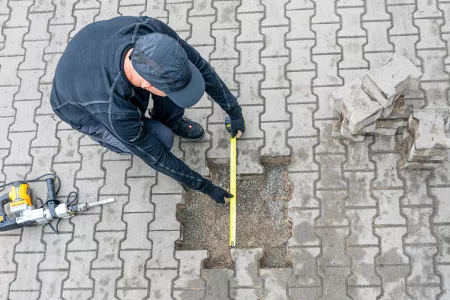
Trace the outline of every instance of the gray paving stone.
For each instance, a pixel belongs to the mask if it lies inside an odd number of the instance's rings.
[[[450,286],[449,288],[450,280],[450,266],[446,265],[437,265],[436,268],[439,273],[442,274],[442,280],[443,278],[442,287],[442,299],[443,299],[447,298],[450,293]]]
[[[287,72],[287,77],[291,82],[295,82],[296,84],[292,86],[290,95],[287,99],[287,103],[317,103],[317,97],[313,94],[311,84],[311,79],[315,76],[316,72],[314,71],[299,71],[297,72]],[[295,48],[294,50],[290,52],[295,52]],[[288,66],[292,64],[288,64]]]
[[[55,7],[53,4],[44,0],[37,0],[34,4],[34,5],[30,7],[30,12],[44,12],[53,11]]]
[[[122,194],[128,194],[129,188],[125,186],[125,177],[126,171],[131,165],[131,161],[104,161],[102,165],[105,170],[105,185],[100,190],[100,194],[112,195],[117,194],[117,195]]]
[[[318,173],[289,173],[288,177],[290,182],[292,186],[292,199],[288,203],[289,208],[301,207],[306,208],[306,207],[311,208],[309,207],[319,208],[319,201],[314,195],[314,182],[318,177]]]
[[[116,201],[102,207],[102,211],[101,220],[96,226],[96,230],[125,230],[126,226],[125,222],[121,218],[123,211],[123,207],[129,196],[114,196]],[[102,199],[109,198],[110,197],[101,197]]]
[[[363,46],[366,42],[366,37],[349,39],[346,37],[343,38],[339,38],[338,41],[339,45],[341,45],[343,49],[342,51],[343,55],[343,61],[339,62],[339,66],[340,70],[347,68],[353,68],[358,67],[362,69],[368,69],[368,61],[364,59],[363,52]],[[341,72],[339,76],[344,77]],[[363,76],[354,76],[357,78]],[[347,83],[347,80],[344,81]]]
[[[8,299],[8,293],[10,297],[14,297],[14,291],[13,293],[9,292],[10,293],[7,292],[9,287],[9,283],[13,281],[14,279],[15,273],[4,273],[0,274],[0,287],[2,291],[5,291],[5,293],[4,293],[0,296],[2,300]]]
[[[104,183],[104,178],[99,178],[101,179],[86,179],[84,180],[78,179],[75,181],[78,189],[79,197],[80,201],[95,201],[99,199],[103,199],[108,197],[104,197],[103,196],[99,197],[98,195],[98,191],[100,188]],[[90,213],[99,213],[101,212],[101,208],[99,207],[94,207],[89,210]]]
[[[46,63],[46,70],[45,74],[41,79],[41,84],[51,83],[53,82],[53,78],[57,63],[62,55],[62,53],[48,53],[48,47],[44,55],[44,60]]]
[[[350,261],[349,257],[345,254],[345,240],[349,232],[349,228],[316,228],[316,233],[322,242],[322,251],[321,255],[318,260],[319,267],[323,267],[350,266]]]
[[[316,193],[321,202],[321,216],[317,219],[316,226],[329,226],[348,225],[348,220],[345,215],[344,208],[345,204],[344,202],[346,195],[346,191],[335,191],[337,190],[323,191],[321,190]]]
[[[382,267],[377,267],[377,273],[382,277],[383,287],[384,289],[378,299],[382,299],[385,300],[394,298],[404,300],[411,299],[406,293],[406,287],[405,278],[409,272],[409,266],[384,266]]]
[[[66,269],[69,267],[68,263],[65,259],[65,251],[68,241],[72,238],[72,234],[52,234],[44,234],[42,238],[47,247],[46,248],[46,254],[45,258],[39,265],[39,271],[43,270],[62,269]]]
[[[151,250],[121,250],[119,257],[124,261],[123,272],[122,276],[117,283],[117,288],[143,288],[147,289],[149,285],[149,280],[145,278],[145,262],[150,258],[151,254]]]
[[[204,293],[204,291],[200,290],[199,291],[195,290],[174,290],[173,293],[173,298],[177,300],[198,300],[203,299]]]
[[[347,295],[346,288],[346,284],[345,279],[350,273],[350,268],[346,267],[319,267],[319,273],[323,280],[323,287],[324,285],[323,293],[323,297],[327,299],[336,299],[343,300],[352,299]]]
[[[15,279],[10,286],[10,290],[20,291],[33,290],[40,290],[41,283],[37,279],[37,270],[39,262],[44,258],[44,253],[15,253],[14,259],[17,263],[17,274]]]
[[[175,241],[179,239],[180,235],[179,231],[149,231],[149,237],[152,242],[152,255],[151,259],[147,263],[147,268],[152,269],[173,268],[177,269],[179,263],[175,260],[174,255]]]
[[[336,139],[332,138],[331,134],[332,128],[334,121],[330,120],[315,120],[314,125],[319,129],[320,135],[319,139],[320,143],[315,149],[315,154],[334,153],[345,153],[345,149],[343,145]]]
[[[67,246],[67,251],[74,250],[97,250],[97,245],[93,239],[94,233],[94,227],[96,223],[100,221],[100,215],[92,214],[87,214],[85,215],[81,215],[74,218],[70,221],[74,224],[74,234],[71,242]]]
[[[375,220],[375,225],[383,225],[390,224],[401,225],[406,224],[405,218],[400,214],[399,199],[403,194],[403,190],[374,190],[373,193],[374,197],[378,200],[378,214]]]
[[[154,215],[153,213],[126,213],[122,215],[123,220],[127,223],[127,231],[126,238],[121,244],[121,250],[132,249],[151,249],[151,241],[147,238],[148,234],[148,224],[153,221]]]
[[[286,100],[285,102],[286,97],[289,93],[288,89],[276,90],[262,90],[261,93],[262,96],[265,100],[265,112],[261,116],[261,122],[280,121],[286,121],[290,120],[290,116],[287,111],[286,104]]]
[[[198,15],[202,15],[215,14],[215,11],[212,6],[212,0],[194,0],[193,3],[193,9],[189,11],[189,15],[190,17]]]
[[[341,176],[341,166],[345,159],[344,155],[336,154],[331,155],[316,155],[316,161],[318,162],[321,169],[321,177],[317,184],[317,189],[341,189],[346,187],[346,183]]]
[[[370,189],[370,181],[374,176],[374,172],[344,172],[344,176],[348,179],[348,185],[349,191],[348,196],[345,200],[345,205],[348,206],[358,207],[371,206],[373,207],[376,206],[376,200],[372,197]]]
[[[74,9],[73,14],[77,21],[75,26],[76,26],[70,33],[70,38],[72,38],[75,34],[79,32],[80,29],[94,21],[94,17],[97,15],[99,11],[97,7],[93,9],[89,9],[75,10]],[[100,3],[96,1],[95,1],[95,3]]]
[[[263,139],[259,139],[257,140],[242,140],[238,142],[237,151],[238,158],[237,165],[237,174],[264,174],[264,169],[262,165],[261,166],[259,151],[263,145]]]
[[[31,173],[28,174],[28,178],[36,178],[50,171],[51,169],[51,159],[55,156],[57,152],[57,148],[30,148],[30,154],[33,158],[33,163]],[[44,193],[40,193],[41,197],[45,195]],[[41,185],[40,188],[45,189]]]
[[[11,142],[11,150],[9,156],[5,158],[4,163],[12,165],[21,164],[32,164],[32,158],[29,154],[30,141],[36,136],[36,132],[32,131],[33,132],[21,132],[9,133],[8,138]]]
[[[342,25],[342,29],[338,31],[338,37],[351,37],[366,36],[365,32],[361,26],[361,16],[364,12],[363,7],[347,7],[345,8],[337,8],[337,13],[341,18]]]
[[[262,288],[263,283],[261,278],[259,278],[258,270],[259,268],[259,261],[263,255],[263,248],[243,249],[231,248],[231,254],[232,258],[235,263],[235,273],[233,277],[230,281],[230,287],[238,289],[241,287],[248,287],[254,289],[258,289]]]
[[[318,71],[318,76],[313,81],[314,86],[318,87],[321,86],[338,86],[343,84],[343,80],[338,74],[338,63],[341,58],[339,54],[331,54],[329,55],[314,55],[313,60],[317,65]]]
[[[180,269],[179,276],[174,282],[174,289],[204,290],[206,286],[205,282],[200,276],[201,271],[202,261],[208,257],[208,253],[207,250],[201,250],[193,251],[185,250],[183,251],[175,251],[175,258],[179,260],[180,264],[179,271]]]
[[[322,291],[320,287],[308,287],[304,288],[290,288],[289,290],[289,294],[292,299],[300,299],[311,300],[320,299],[321,295],[322,295]]]
[[[402,212],[406,217],[408,228],[408,234],[405,238],[404,242],[409,244],[412,243],[436,243],[436,238],[432,234],[430,226],[430,216],[433,212],[433,208],[403,207]]]
[[[350,225],[351,233],[347,240],[347,245],[378,245],[378,239],[373,235],[372,230],[372,220],[377,213],[376,208],[354,209],[347,208],[346,213],[350,221]]]
[[[309,22],[309,18],[314,14],[314,9],[303,9],[301,10],[296,10],[286,11],[286,15],[289,19],[291,23],[291,28],[294,28],[295,30],[291,29],[286,37],[288,40],[293,39],[297,39],[301,38],[306,39],[306,38],[310,39],[314,39],[315,36],[313,31],[311,30]],[[289,3],[296,3],[296,2],[300,3],[300,1],[292,1]],[[289,42],[288,45],[289,47]]]
[[[115,281],[120,275],[120,270],[92,270],[91,275],[95,280],[95,287],[94,292],[93,299],[109,299],[114,297],[115,291]]]
[[[315,233],[314,221],[319,215],[319,210],[311,210],[313,209],[303,210],[291,208],[288,211],[288,216],[292,223],[292,233],[291,237],[288,241],[288,247],[305,246],[320,246],[320,241]]]
[[[289,157],[291,154],[291,150],[287,146],[286,136],[286,132],[290,126],[290,124],[286,122],[269,122],[267,123],[261,123],[261,127],[265,134],[265,139],[268,141],[265,145],[261,150],[261,156],[274,157]]]
[[[377,265],[383,265],[406,264],[409,262],[409,258],[404,254],[402,247],[402,237],[406,232],[406,228],[402,227],[384,227],[382,228],[375,228],[375,234],[380,237],[380,244],[381,254],[376,257],[376,261]]]
[[[330,106],[329,100],[330,98],[331,93],[335,91],[338,87],[339,86],[326,86],[324,87],[314,87],[313,90],[314,94],[316,94],[318,98],[318,111],[314,114],[315,119],[330,119],[334,118],[335,119],[339,116],[334,112]],[[316,125],[317,127],[317,122]]]
[[[5,37],[4,46],[0,51],[0,56],[20,56],[25,54],[25,50],[22,46],[23,37],[28,29],[25,27],[15,27],[11,28],[4,28],[3,33]],[[4,24],[7,26],[8,22]],[[13,74],[17,72],[14,71]]]
[[[65,271],[57,271],[52,270],[52,271],[38,271],[38,277],[42,282],[42,287],[40,297],[47,299],[57,299],[60,297],[62,286],[62,282],[69,272]]]
[[[148,290],[146,289],[118,289],[117,291],[117,295],[120,299],[125,300],[143,299],[147,297],[148,295]]]
[[[209,142],[203,142],[201,143],[182,143],[181,148],[186,152],[185,159],[185,163],[193,170],[197,172],[203,176],[208,176],[210,172],[208,166],[207,168],[206,156],[205,154],[207,149],[211,147]]]
[[[7,272],[15,272],[16,270],[16,265],[13,260],[14,254],[14,246],[18,244],[20,240],[20,236],[18,235],[13,235],[9,236],[0,236],[0,241],[4,246],[9,245],[2,250],[2,255],[0,259],[0,262],[2,266],[2,271]]]
[[[98,255],[92,263],[91,267],[94,269],[99,268],[122,268],[122,262],[119,258],[119,248],[121,240],[125,237],[125,232],[118,232],[96,232],[94,237],[98,243]],[[95,277],[92,272],[92,276]]]
[[[63,292],[62,294],[65,299],[69,300],[86,299],[92,297],[93,293],[93,290],[63,290]]]
[[[7,117],[14,116],[16,113],[13,106],[14,95],[18,92],[19,88],[20,87],[14,86],[8,86],[4,87],[0,87],[0,95],[2,95],[3,102],[0,105],[1,110],[0,115],[2,117]]]
[[[289,138],[288,143],[292,148],[292,161],[288,168],[289,171],[318,171],[318,165],[314,161],[313,150],[313,146],[318,142],[316,137],[311,138]]]
[[[292,275],[292,269],[284,268],[286,269],[277,268],[279,269],[261,269],[261,276],[265,283],[265,290],[264,299],[271,300],[281,300],[288,299],[286,294],[287,290],[287,283],[289,279]]]
[[[288,287],[321,287],[321,279],[318,274],[317,258],[320,253],[320,247],[309,247],[307,248],[289,248],[288,251],[289,258],[292,260],[292,267],[294,272],[294,276],[292,277],[290,282],[288,283]]]
[[[357,287],[349,286],[348,289],[348,295],[352,297],[354,298],[352,299],[377,299],[378,295],[382,294],[381,293],[381,288],[379,287]]]
[[[30,30],[25,36],[24,40],[41,41],[46,41],[43,43],[39,43],[40,44],[48,44],[48,40],[50,40],[50,35],[47,31],[47,24],[50,19],[53,15],[52,13],[48,12],[46,13],[38,13],[28,14],[28,18],[31,22],[30,26]],[[39,44],[35,42],[32,44]],[[39,50],[37,53],[41,53]],[[28,50],[27,53],[28,56]]]
[[[44,244],[40,241],[36,241],[36,236],[41,237],[43,228],[41,227],[31,227],[26,230],[22,230],[22,236],[20,242],[16,245],[15,250],[14,248],[16,254],[20,252],[44,252],[45,248]],[[20,235],[20,231],[15,231],[13,232]]]
[[[175,216],[176,212],[177,204],[182,201],[181,195],[152,195],[152,203],[155,204],[155,219],[150,224],[150,230],[180,230],[180,223],[177,221]]]
[[[40,100],[35,100],[33,101],[14,101],[14,108],[16,109],[15,122],[10,126],[9,131],[11,132],[32,131],[36,130],[36,124],[31,122],[26,121],[33,119],[35,110],[40,104]]]
[[[440,279],[435,271],[433,266],[434,260],[434,254],[438,251],[437,246],[419,245],[407,245],[405,248],[406,255],[407,253],[411,259],[411,275],[408,276],[407,281],[408,285],[440,284]]]
[[[348,285],[351,286],[380,286],[381,280],[379,276],[375,273],[375,269],[374,258],[378,253],[379,250],[378,247],[348,247],[347,252],[352,262],[351,267],[352,273],[348,279]]]
[[[11,291],[10,294],[10,299],[15,300],[28,299],[33,300],[38,299],[39,295],[39,292],[37,291],[30,291],[26,292],[18,291]]]
[[[11,85],[20,85],[20,80],[18,76],[17,75],[16,71],[19,65],[23,60],[23,56],[17,56],[13,57],[0,57],[0,64],[2,68],[0,72],[0,82],[2,82],[2,85],[8,86]],[[4,49],[0,51],[0,56],[2,56],[5,48],[2,48]],[[6,55],[8,54],[3,54]]]
[[[213,30],[212,35],[216,40],[217,42],[215,50],[211,54],[211,59],[230,58],[238,58],[239,54],[237,50],[236,50],[234,46],[234,42],[236,37],[239,33],[238,29],[229,29],[225,30],[222,29],[218,30]],[[205,36],[210,36],[211,34],[210,32],[206,32]],[[201,40],[204,44],[205,39],[202,36]],[[200,26],[204,27],[204,21]],[[212,21],[215,19],[213,18],[210,20]],[[211,40],[211,44],[215,44],[212,42]]]
[[[205,300],[224,300],[229,299],[228,294],[228,282],[233,275],[233,271],[226,269],[201,269],[201,275],[206,281],[206,289]]]
[[[262,81],[261,86],[262,89],[283,88],[289,88],[289,83],[284,74],[285,65],[288,63],[289,59],[288,57],[267,57],[265,58],[261,58],[261,64],[265,66],[266,75],[265,80]]]
[[[70,263],[70,268],[68,278],[64,281],[63,285],[64,289],[69,288],[82,288],[86,289],[93,288],[94,284],[94,280],[90,275],[90,262],[95,259],[96,253],[95,251],[83,251],[81,252],[67,252],[67,258]]]
[[[190,45],[194,46],[198,44],[199,45],[214,45],[214,40],[211,34],[211,27],[209,24],[212,24],[215,20],[214,16],[197,16],[195,17],[189,17],[189,21],[192,25],[192,34],[187,41]],[[206,26],[207,23],[209,26]],[[192,9],[190,12],[192,13]],[[210,56],[208,55],[206,58]]]
[[[171,291],[172,281],[177,275],[177,270],[147,270],[146,275],[150,280],[150,299],[159,299],[164,300],[171,299]]]
[[[252,300],[256,300],[260,298],[256,289],[231,289],[230,291],[230,295],[232,300],[245,299]]]
[[[37,124],[37,135],[35,139],[31,143],[31,147],[40,147],[59,146],[60,141],[56,137],[56,132],[57,124],[59,121],[56,116],[50,115],[45,115],[43,116],[35,116],[35,121]],[[31,101],[26,101],[25,104],[29,103]]]
[[[252,13],[250,14],[237,14],[237,18],[241,23],[240,28],[242,33],[237,37],[236,41],[237,43],[248,42],[263,41],[263,37],[259,30],[256,33],[254,29],[263,17],[263,13]],[[235,45],[239,47],[239,44]]]

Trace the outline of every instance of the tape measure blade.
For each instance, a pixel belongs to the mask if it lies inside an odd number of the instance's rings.
[[[229,246],[233,248],[236,244],[236,187],[236,138],[230,138],[230,193],[234,196],[230,200],[230,237]]]

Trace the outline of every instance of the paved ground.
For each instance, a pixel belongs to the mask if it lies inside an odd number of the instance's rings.
[[[240,1],[200,0],[99,0],[31,1],[0,0],[0,159],[0,182],[33,177],[48,171],[57,172],[63,179],[62,197],[77,189],[81,199],[90,201],[115,195],[118,201],[112,205],[61,223],[59,236],[46,227],[0,234],[0,299],[323,299],[450,299],[450,211],[446,203],[450,190],[449,161],[436,171],[405,172],[396,168],[398,137],[369,137],[362,143],[345,143],[330,139],[330,129],[334,116],[329,108],[328,95],[338,87],[373,68],[381,67],[397,51],[409,57],[425,73],[419,90],[407,94],[407,102],[417,107],[441,107],[449,105],[450,69],[450,2],[446,0],[244,0]],[[233,251],[236,270],[201,270],[201,261],[207,257],[207,251],[175,251],[174,242],[181,238],[180,225],[175,218],[176,204],[182,201],[182,189],[168,178],[149,169],[138,158],[108,153],[62,123],[53,115],[49,105],[49,94],[54,68],[69,39],[86,23],[119,15],[151,15],[166,21],[206,57],[238,97],[248,121],[248,132],[239,145],[239,173],[263,173],[259,158],[292,157],[289,178],[293,184],[293,196],[288,208],[294,231],[288,245],[293,269],[259,269],[260,249]],[[228,153],[222,111],[205,97],[199,105],[187,113],[207,126],[208,134],[202,143],[176,143],[177,154],[202,173],[207,174],[206,159],[226,158]],[[33,185],[36,194],[45,196],[40,186]]]

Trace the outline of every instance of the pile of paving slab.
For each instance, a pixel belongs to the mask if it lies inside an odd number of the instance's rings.
[[[332,93],[330,97],[330,107],[340,116],[333,126],[332,134],[333,138],[352,140],[356,142],[363,141],[366,135],[376,134],[381,135],[394,135],[403,132],[402,151],[400,166],[405,168],[422,169],[434,169],[447,157],[447,151],[450,147],[450,139],[446,137],[445,130],[449,116],[449,108],[423,109],[413,109],[405,104],[404,94],[406,90],[414,90],[418,89],[422,73],[408,58],[396,52],[393,58],[380,69],[373,69],[368,71],[363,78],[357,78]]]

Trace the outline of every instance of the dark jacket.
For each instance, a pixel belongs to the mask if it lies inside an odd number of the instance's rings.
[[[70,41],[56,67],[51,96],[51,105],[56,114],[75,129],[82,131],[81,128],[103,128],[122,142],[134,154],[142,158],[149,166],[191,188],[208,194],[213,184],[191,169],[162,145],[160,141],[143,127],[144,115],[149,103],[150,93],[144,89],[133,87],[126,77],[123,68],[124,56],[139,36],[154,32],[164,33],[178,40],[185,50],[189,59],[200,71],[205,79],[206,93],[231,116],[240,109],[237,100],[207,62],[201,57],[199,53],[178,36],[170,27],[158,20],[148,17],[121,16],[108,20],[94,22],[81,29]]]

